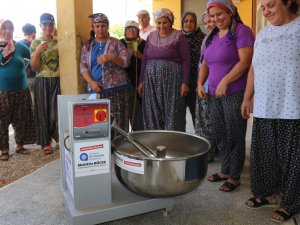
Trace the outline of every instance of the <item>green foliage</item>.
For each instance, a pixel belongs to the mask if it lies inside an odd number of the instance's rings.
[[[125,29],[123,24],[120,21],[120,23],[112,25],[111,24],[109,30],[110,36],[120,39],[124,37],[124,29]]]

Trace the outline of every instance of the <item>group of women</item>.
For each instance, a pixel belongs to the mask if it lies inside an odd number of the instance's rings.
[[[254,197],[245,202],[247,207],[253,209],[268,206],[280,205],[271,216],[272,220],[279,222],[287,220],[300,211],[300,160],[300,76],[299,72],[300,32],[299,6],[296,0],[261,0],[262,13],[271,24],[261,30],[255,41],[252,30],[244,24],[231,0],[208,0],[207,11],[202,17],[208,32],[206,36],[197,26],[197,16],[192,12],[186,12],[182,17],[182,31],[173,28],[174,16],[170,9],[163,8],[156,11],[154,17],[157,29],[149,34],[145,43],[138,38],[138,24],[129,20],[125,27],[125,38],[121,41],[108,35],[109,21],[105,14],[97,13],[90,16],[92,28],[91,36],[82,49],[80,69],[87,84],[87,93],[99,93],[102,98],[109,98],[111,102],[111,110],[118,126],[128,132],[130,115],[135,110],[128,106],[139,99],[143,109],[136,112],[141,118],[136,120],[143,124],[133,129],[154,129],[185,131],[185,109],[189,107],[197,133],[209,139],[214,147],[219,149],[221,158],[221,171],[208,177],[208,181],[213,182],[225,181],[219,188],[224,192],[234,191],[239,185],[245,158],[245,138],[247,123],[254,96],[254,114],[251,154],[251,189]],[[21,123],[20,117],[24,118],[25,111],[29,122],[32,107],[24,73],[24,58],[28,57],[28,52],[12,40],[13,24],[9,21],[1,21],[0,49],[1,53],[0,80],[0,101],[6,108],[1,107],[1,160],[8,159],[7,135],[3,132],[11,122],[16,131],[17,153],[27,153],[21,146],[34,140],[34,132],[25,132],[21,130],[31,126]],[[52,23],[41,24],[44,36],[33,43],[31,57],[32,68],[43,71],[38,74],[39,79],[35,88],[36,120],[39,124],[38,141],[46,152],[52,138],[56,139],[56,125],[50,118],[57,116],[51,110],[57,110],[48,102],[56,102],[55,97],[59,92],[58,64],[52,62],[55,51],[48,51],[49,45],[53,50],[55,45],[51,40]],[[22,109],[9,105],[22,95]],[[12,85],[11,79],[17,79],[17,74],[23,80]],[[280,204],[276,196],[281,190],[282,196]],[[44,69],[43,62],[50,62]],[[8,114],[12,107],[16,112]],[[128,74],[132,81],[128,83]],[[141,99],[135,95],[137,91]],[[7,67],[7,72],[1,68]]]
[[[138,112],[143,125],[140,129],[156,129],[185,131],[185,109],[189,107],[197,133],[208,138],[214,147],[219,149],[221,158],[221,171],[208,177],[208,181],[213,182],[225,181],[220,187],[220,191],[229,192],[234,191],[239,185],[245,158],[245,137],[248,117],[251,110],[251,100],[254,94],[254,120],[251,156],[251,186],[254,197],[246,201],[246,206],[251,209],[278,204],[276,195],[280,189],[283,195],[282,201],[271,217],[274,221],[279,222],[287,220],[300,210],[299,200],[300,168],[300,137],[300,84],[298,64],[299,60],[299,7],[295,0],[262,0],[263,14],[271,24],[261,31],[256,40],[251,29],[244,24],[231,0],[208,0],[207,11],[202,18],[208,32],[206,36],[197,27],[197,18],[194,12],[186,12],[182,17],[182,31],[173,29],[174,15],[170,10],[163,8],[153,13],[157,29],[150,33],[143,47],[131,49],[134,42],[138,40],[138,25],[131,21],[125,27],[125,37],[122,45],[115,39],[110,37],[108,31],[108,18],[103,14],[93,14],[91,18],[93,31],[91,38],[83,48],[81,60],[81,71],[88,84],[88,91],[100,93],[104,97],[112,98],[112,109],[118,125],[127,131],[129,122],[128,107],[130,85],[126,80],[126,69],[134,86],[133,91],[137,91],[142,98],[142,111]],[[130,66],[130,60],[134,67]]]
[[[52,138],[58,142],[57,105],[57,96],[60,92],[59,77],[57,41],[53,38],[55,26],[54,17],[50,14],[46,13],[41,15],[40,20],[40,24],[42,31],[41,37],[33,41],[30,50],[24,45],[13,40],[13,34],[14,28],[13,23],[9,20],[0,20],[0,105],[0,149],[1,153],[0,160],[5,161],[9,160],[9,135],[8,128],[11,123],[14,130],[16,145],[15,152],[21,154],[29,154],[28,150],[23,147],[27,144],[36,144],[41,145],[45,154],[49,154],[53,153],[53,149],[51,145]],[[37,72],[34,88],[34,111],[31,96],[28,87],[26,69],[27,64],[31,58],[31,68]]]

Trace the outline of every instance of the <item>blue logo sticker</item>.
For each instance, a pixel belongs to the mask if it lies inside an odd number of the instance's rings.
[[[82,153],[80,156],[80,160],[83,161],[88,161],[88,154],[86,153]]]

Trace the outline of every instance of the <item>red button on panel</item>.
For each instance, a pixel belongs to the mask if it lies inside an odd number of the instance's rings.
[[[103,110],[101,110],[97,112],[96,115],[96,120],[100,122],[106,121],[107,119],[107,113]]]

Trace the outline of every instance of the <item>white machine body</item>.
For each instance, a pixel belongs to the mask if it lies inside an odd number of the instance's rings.
[[[59,116],[61,120],[68,123],[60,123],[60,130],[63,130],[63,143],[64,169],[65,173],[63,178],[64,186],[69,191],[73,198],[76,209],[83,209],[88,207],[111,203],[111,159],[110,126],[110,104],[108,99],[82,100],[75,100],[69,99],[63,105],[65,109],[60,109]]]
[[[59,141],[60,147],[62,175],[62,190],[64,203],[72,219],[73,225],[89,225],[96,224],[148,212],[159,209],[171,209],[175,203],[175,198],[169,198],[162,199],[154,198],[147,198],[131,193],[120,184],[113,171],[111,151],[110,103],[109,99],[97,99],[88,100],[90,96],[86,94],[82,95],[62,95],[58,96]]]

